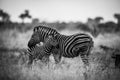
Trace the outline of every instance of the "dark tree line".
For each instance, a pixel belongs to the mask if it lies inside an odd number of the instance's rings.
[[[88,18],[88,20],[86,23],[82,23],[76,24],[78,23],[71,23],[73,24],[77,27],[75,28],[79,28],[83,30],[83,31],[87,31],[91,33],[91,34],[96,37],[100,34],[99,33],[110,32],[114,32],[118,31],[116,32],[120,31],[120,14],[118,13],[116,13],[113,15],[114,17],[117,21],[117,23],[113,22],[114,21],[109,21],[102,23],[101,22],[103,19],[104,21],[104,18],[100,16],[95,17],[97,18],[91,19],[93,18]],[[10,17],[10,15],[6,12],[4,10],[0,9],[0,22],[5,23],[11,22]],[[22,21],[23,25],[25,22],[25,20],[26,18],[31,19],[32,17],[30,14],[29,10],[24,10],[24,12],[19,15],[19,17]],[[62,28],[60,29],[64,29],[64,27],[67,27],[65,26],[71,24],[69,23],[62,24],[58,22],[57,22],[52,23],[57,25],[55,26],[59,29]],[[39,19],[38,18],[34,18],[33,20],[32,18],[32,24],[39,24]],[[50,23],[44,22],[48,24]]]
[[[6,12],[1,9],[0,10],[0,16],[1,20],[0,21],[3,22],[10,22],[10,15]]]
[[[11,22],[10,17],[10,15],[6,12],[1,9],[0,10],[0,22],[4,23],[9,22]],[[29,15],[29,10],[25,10],[23,14],[22,12],[19,16],[19,18],[23,19],[22,20],[23,25],[24,23],[24,19],[27,18],[31,19],[32,18],[30,14]]]
[[[82,23],[77,26],[77,28],[79,28],[83,30],[83,31],[87,31],[91,33],[94,37],[96,37],[100,34],[98,33],[112,32],[116,32],[120,31],[120,14],[119,13],[115,13],[113,16],[117,21],[117,23],[116,23],[112,21],[102,22],[104,23],[100,22],[105,19],[104,18],[100,16],[93,18],[95,19],[89,18],[88,17],[88,21],[86,23]]]
[[[19,17],[20,18],[22,19],[22,23],[24,24],[24,19],[27,18],[31,19],[32,18],[30,14],[29,15],[29,10],[25,10],[24,13],[20,14]]]

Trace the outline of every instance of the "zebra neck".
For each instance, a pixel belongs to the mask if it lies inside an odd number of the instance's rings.
[[[37,33],[39,34],[39,42],[44,42],[44,40],[43,33],[41,32]]]
[[[64,40],[64,38],[65,40],[67,36],[59,34],[56,38],[58,42],[63,42]]]

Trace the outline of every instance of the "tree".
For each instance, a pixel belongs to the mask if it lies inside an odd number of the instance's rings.
[[[98,24],[99,24],[101,20],[105,19],[104,18],[99,16],[94,19]]]
[[[99,34],[99,30],[98,26],[99,26],[101,20],[103,20],[103,17],[98,17],[100,16],[97,17],[93,19],[92,18],[88,18],[87,25],[90,30],[91,34],[95,37],[97,37]]]
[[[32,18],[30,14],[29,15],[29,10],[25,10],[24,13],[20,14],[19,18],[20,17],[22,20],[23,25],[24,23],[24,19],[26,18],[30,18],[28,19]]]
[[[10,15],[2,10],[1,8],[0,11],[1,22],[10,22]]]
[[[115,30],[120,31],[120,14],[119,13],[115,13],[114,16],[117,20],[117,29]]]

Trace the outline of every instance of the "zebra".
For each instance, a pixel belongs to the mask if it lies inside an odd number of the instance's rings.
[[[30,49],[30,47],[27,52],[27,53],[29,56],[29,62],[28,63],[29,65],[33,63],[33,60],[38,59],[43,61],[44,59],[44,62],[48,62],[49,61],[49,57],[51,53],[57,53],[58,50],[57,45],[58,47],[58,42],[56,40],[52,40],[55,38],[50,38],[53,36],[49,35],[47,39],[46,37],[45,43],[43,45],[39,46],[35,45],[36,46]]]
[[[51,39],[52,37],[54,41],[55,39],[58,43],[58,51],[55,51],[55,53],[53,53],[54,58],[57,64],[58,63],[59,63],[61,59],[62,56],[65,57],[71,58],[76,57],[80,55],[82,59],[82,61],[86,64],[88,64],[88,57],[93,46],[93,42],[94,43],[92,39],[88,34],[82,33],[71,35],[69,36],[63,35],[59,33],[54,29],[43,26],[38,26],[34,28],[34,32],[31,38],[28,43],[28,47],[30,47],[30,48],[35,46],[36,44],[40,42],[40,41],[45,42],[45,40],[51,33],[52,35]]]
[[[34,27],[32,36],[31,37],[29,41],[28,42],[28,47],[31,48],[35,46],[37,44],[41,42],[43,42],[44,43],[46,38],[51,34],[58,34],[57,30],[53,29],[48,26],[42,25]]]
[[[68,36],[60,34],[51,35],[53,36],[50,38],[54,38],[50,40],[54,40],[57,41],[58,44],[56,46],[58,47],[56,47],[58,51],[54,51],[53,54],[54,58],[56,63],[60,63],[62,55],[63,57],[72,58],[79,56],[80,55],[82,60],[85,65],[89,65],[88,58],[89,55],[91,50],[92,50],[93,45],[94,43],[92,39],[88,34],[81,33],[77,34],[76,34]]]

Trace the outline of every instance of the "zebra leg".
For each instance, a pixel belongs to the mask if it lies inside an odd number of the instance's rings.
[[[86,66],[89,66],[88,56],[84,54],[82,54],[80,55],[83,62]]]
[[[53,55],[55,62],[56,66],[54,66],[54,69],[62,68],[61,63],[60,65],[61,57],[62,57],[61,54],[53,54]]]
[[[32,69],[32,64],[34,59],[32,55],[30,55],[29,58],[28,62],[26,66],[31,69]]]
[[[46,65],[49,61],[49,56],[51,55],[47,55],[42,58],[42,63],[43,61]]]
[[[56,64],[60,62],[61,58],[61,53],[59,49],[60,48],[54,48],[52,51],[53,56]]]
[[[44,65],[48,67],[47,68],[51,67],[49,65],[49,56],[51,55],[47,55],[42,58],[42,62],[46,64]]]
[[[32,55],[30,55],[29,58],[28,65],[31,65],[33,63],[33,59],[34,60]]]
[[[90,46],[92,45],[90,44],[87,49],[87,51],[83,52],[81,55],[82,61],[83,61],[85,65],[89,66],[89,56],[91,51],[93,47],[94,46]]]
[[[56,51],[54,50],[53,56],[56,64],[60,63],[61,59],[62,55],[61,57],[61,52],[57,49]]]
[[[53,54],[54,59],[56,64],[60,63],[61,57],[61,55],[57,54]]]

